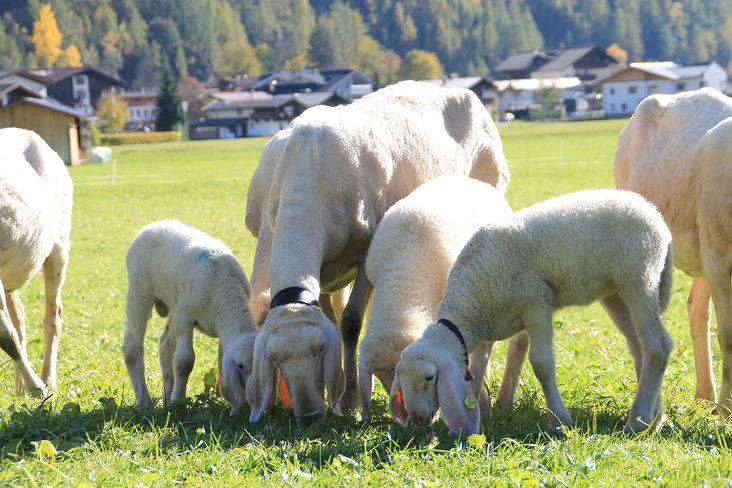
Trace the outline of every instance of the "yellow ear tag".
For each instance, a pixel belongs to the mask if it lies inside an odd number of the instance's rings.
[[[464,399],[464,403],[465,407],[471,410],[475,409],[476,407],[475,397],[473,395],[469,395]]]

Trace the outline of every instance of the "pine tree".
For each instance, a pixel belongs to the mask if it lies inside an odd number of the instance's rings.
[[[177,86],[170,68],[167,64],[164,68],[161,83],[159,90],[157,104],[158,111],[156,119],[156,127],[158,131],[168,131],[173,130],[175,126],[184,122],[184,117],[181,104],[181,99],[178,93]]]

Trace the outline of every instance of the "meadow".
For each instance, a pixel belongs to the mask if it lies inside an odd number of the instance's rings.
[[[660,432],[628,437],[621,433],[636,386],[632,361],[623,339],[599,305],[562,309],[554,318],[558,386],[577,426],[561,436],[549,434],[542,391],[528,364],[524,368],[514,408],[482,421],[482,433],[467,440],[452,436],[441,420],[429,427],[399,427],[390,417],[386,392],[378,385],[372,403],[373,417],[364,423],[355,414],[332,415],[310,427],[297,424],[292,413],[278,405],[255,424],[248,422],[248,406],[230,417],[228,405],[214,394],[216,340],[195,334],[196,365],[189,381],[188,400],[169,408],[138,411],[121,354],[126,286],[125,251],[136,233],[147,222],[174,217],[227,242],[249,275],[256,242],[243,225],[247,188],[266,138],[114,147],[114,163],[69,167],[75,185],[71,259],[63,292],[64,328],[61,341],[57,394],[43,402],[13,396],[13,366],[6,354],[0,354],[0,486],[357,486],[376,485],[430,487],[445,486],[730,486],[732,478],[732,424],[714,415],[713,405],[694,400],[695,378],[686,310],[690,279],[676,270],[672,302],[662,319],[675,343],[663,388],[667,419]],[[518,124],[499,126],[512,175],[506,196],[515,210],[553,196],[582,189],[613,187],[612,162],[618,135],[626,120]],[[31,362],[40,372],[42,345],[43,284],[38,276],[21,293],[26,309]],[[145,345],[149,386],[153,395],[162,395],[156,343],[164,321],[155,315],[149,325]],[[497,391],[506,345],[497,345],[491,365],[490,390]],[[713,336],[715,378],[721,379],[719,346]]]

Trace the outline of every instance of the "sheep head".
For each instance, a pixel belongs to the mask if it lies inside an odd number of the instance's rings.
[[[406,426],[409,420],[417,425],[424,426],[434,422],[440,409],[446,422],[453,433],[461,433],[468,435],[479,432],[480,409],[470,387],[464,378],[454,358],[439,344],[432,340],[423,337],[405,349],[396,368],[396,375],[392,384],[390,394],[390,409],[393,416],[402,426]]]
[[[256,332],[251,332],[239,336],[232,344],[224,346],[224,352],[222,362],[222,373],[221,371],[222,385],[221,392],[223,397],[231,406],[233,415],[244,403],[246,399],[246,387],[252,368],[253,361],[254,345],[257,334]]]
[[[275,392],[277,369],[284,379],[297,420],[309,424],[318,420],[326,414],[324,391],[326,387],[331,408],[335,406],[345,388],[341,363],[341,349],[340,338],[336,326],[326,318],[318,306],[295,303],[279,306],[271,310],[255,342],[252,374],[247,385],[247,399],[251,407],[250,421],[257,422]]]

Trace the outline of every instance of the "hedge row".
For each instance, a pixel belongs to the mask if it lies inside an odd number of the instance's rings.
[[[140,132],[109,134],[99,134],[99,144],[103,145],[136,144],[166,142],[173,142],[181,140],[178,131],[162,131],[160,132]]]

